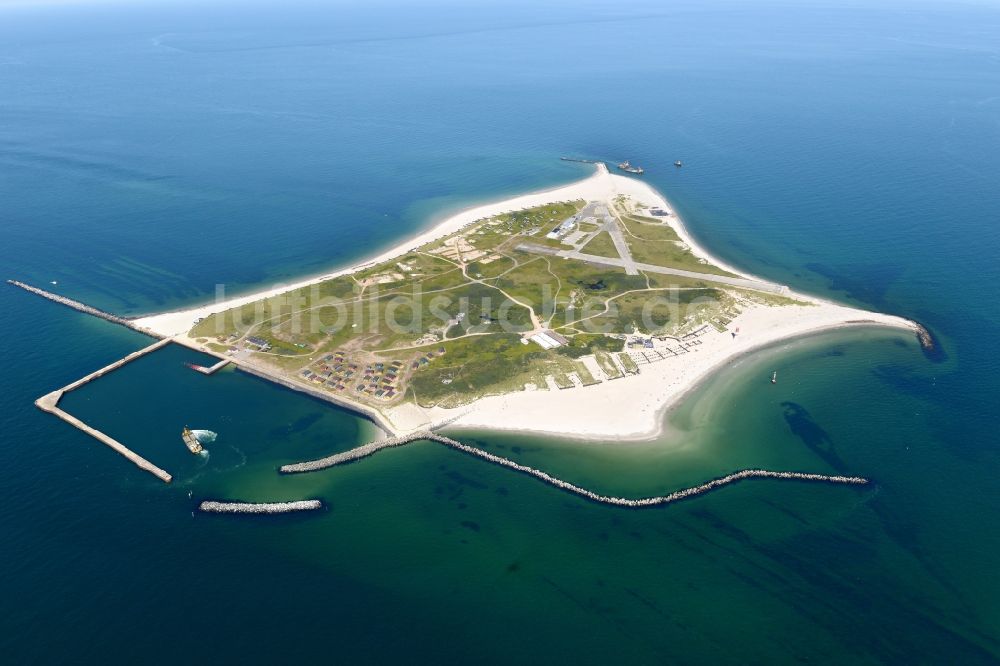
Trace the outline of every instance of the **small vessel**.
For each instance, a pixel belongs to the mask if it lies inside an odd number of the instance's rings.
[[[678,160],[674,162],[674,166],[677,167],[682,167],[683,165],[682,161]]]
[[[194,454],[200,454],[204,449],[203,447],[189,428],[185,426],[182,432],[182,439],[189,450]]]
[[[777,373],[778,372],[774,371],[772,376],[771,381],[772,384],[776,384],[777,382]]]
[[[643,168],[636,166],[631,165],[627,160],[617,165],[617,168],[626,172],[636,174],[643,174],[644,172]]]

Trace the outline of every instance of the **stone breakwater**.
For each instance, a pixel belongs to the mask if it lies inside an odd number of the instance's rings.
[[[743,470],[662,496],[633,499],[602,495],[557,478],[542,471],[465,444],[451,438],[428,431],[419,431],[406,436],[389,438],[369,443],[348,451],[336,454],[319,460],[283,466],[280,471],[287,473],[314,471],[357,460],[371,455],[383,449],[402,445],[419,440],[431,440],[487,461],[534,477],[550,485],[597,503],[632,508],[644,508],[664,505],[698,496],[740,481],[757,478],[804,481],[861,486],[869,484],[869,480],[862,477],[754,469]]]
[[[431,439],[435,436],[430,431],[419,431],[408,435],[386,438],[374,441],[350,450],[332,455],[321,459],[282,466],[279,471],[286,474],[316,471],[357,460],[371,455],[383,449],[404,445],[417,440],[426,439]]]
[[[7,283],[52,301],[76,310],[137,331],[155,338],[162,338],[162,336],[140,327],[130,320],[120,316],[106,312],[72,299],[14,280],[7,280]]]
[[[448,437],[432,434],[430,438],[453,448],[505,467],[530,475],[558,488],[599,503],[634,508],[659,506],[701,495],[730,484],[753,478],[764,478],[831,483],[853,485],[867,485],[869,480],[861,477],[837,476],[796,472],[781,472],[759,469],[742,470],[707,482],[699,485],[676,491],[667,495],[636,499],[632,499],[601,495],[562,480],[536,469],[461,443]]]
[[[203,501],[199,506],[200,511],[208,513],[260,514],[278,514],[322,509],[324,504],[319,500],[313,499],[287,502],[268,503],[225,502],[213,501]]]

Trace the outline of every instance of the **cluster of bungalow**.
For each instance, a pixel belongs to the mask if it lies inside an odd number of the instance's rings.
[[[381,362],[370,363],[366,365],[354,390],[359,393],[364,393],[377,398],[388,400],[396,396],[399,389],[399,376],[404,365],[402,361],[396,360],[389,363]]]
[[[442,356],[445,352],[445,347],[439,347],[437,352],[429,351],[411,362],[411,369],[415,370],[428,363],[436,356]]]

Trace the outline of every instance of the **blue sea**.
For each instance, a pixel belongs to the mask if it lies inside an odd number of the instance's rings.
[[[583,178],[591,167],[559,161],[561,155],[641,164],[647,180],[674,201],[697,239],[729,263],[818,296],[920,320],[937,336],[939,353],[928,356],[910,336],[862,328],[788,342],[747,357],[716,374],[670,415],[656,442],[606,444],[467,431],[462,439],[600,492],[639,497],[664,493],[748,466],[863,475],[876,482],[865,489],[752,480],[681,504],[640,512],[600,506],[429,442],[387,451],[358,464],[290,478],[276,474],[279,465],[346,449],[373,437],[373,426],[352,414],[232,370],[206,378],[183,367],[198,356],[170,346],[65,397],[65,408],[175,473],[165,486],[76,429],[32,407],[32,400],[148,343],[148,338],[5,286],[0,291],[3,370],[0,374],[0,534],[0,652],[5,663],[567,662],[600,663],[996,663],[1000,658],[998,378],[1000,200],[1000,5],[984,2],[697,2],[411,3],[79,2],[0,3],[0,261],[4,274],[128,316],[210,301],[219,285],[236,294],[343,266],[398,242],[464,205]],[[200,499],[274,500],[323,498],[322,514],[251,519],[196,514]],[[183,423],[219,432],[207,459],[189,456],[176,436]],[[782,381],[761,388],[774,367]]]

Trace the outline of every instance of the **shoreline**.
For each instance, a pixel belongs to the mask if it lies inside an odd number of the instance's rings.
[[[479,219],[555,201],[580,198],[586,199],[590,191],[603,176],[611,176],[603,163],[590,176],[567,184],[535,191],[525,194],[467,207],[451,215],[444,216],[416,235],[394,245],[380,253],[348,266],[285,284],[281,283],[252,293],[191,307],[135,317],[130,320],[135,326],[147,329],[161,336],[178,336],[186,334],[194,324],[196,319],[319,283],[326,280],[358,272],[374,264],[381,263],[403,255],[415,248],[456,232]]]
[[[784,345],[801,341],[814,336],[833,333],[838,331],[872,329],[897,330],[901,333],[906,329],[874,321],[854,324],[846,323],[836,324],[803,331],[748,347],[718,362],[701,373],[681,390],[659,406],[659,411],[653,417],[656,423],[655,428],[626,434],[614,434],[559,432],[538,428],[533,429],[509,425],[509,421],[479,425],[475,423],[453,423],[441,428],[441,432],[452,433],[491,431],[514,435],[545,436],[554,439],[597,444],[612,439],[617,443],[629,443],[640,444],[653,442],[662,437],[667,430],[665,426],[668,415],[679,408],[686,398],[697,391],[726,365],[738,363],[756,353],[768,351]],[[471,410],[476,402],[454,410]]]
[[[775,306],[749,302],[723,333],[711,328],[691,353],[642,366],[640,373],[568,390],[524,390],[483,397],[457,408],[421,407],[412,402],[380,409],[345,399],[328,400],[372,420],[390,434],[401,435],[446,423],[458,429],[516,432],[586,440],[649,441],[662,435],[665,415],[725,364],[782,342],[840,328],[861,327],[891,328],[919,334],[919,324],[901,317],[863,310],[785,288],[784,295],[804,304]],[[363,262],[336,271],[246,295],[187,309],[136,318],[133,324],[199,350],[209,351],[187,335],[195,319],[347,274],[403,255],[421,245],[451,234],[483,218],[548,203],[578,199],[611,201],[624,194],[632,203],[670,211],[664,220],[697,257],[736,275],[770,285],[776,284],[720,261],[694,240],[670,200],[644,181],[611,173],[603,162],[596,164],[594,174],[571,183],[488,203],[474,205],[441,219],[424,231]],[[261,368],[258,363],[234,361],[237,366],[252,366],[253,374],[313,395],[306,385]],[[384,418],[373,420],[372,411]],[[510,426],[515,413],[517,426]]]

